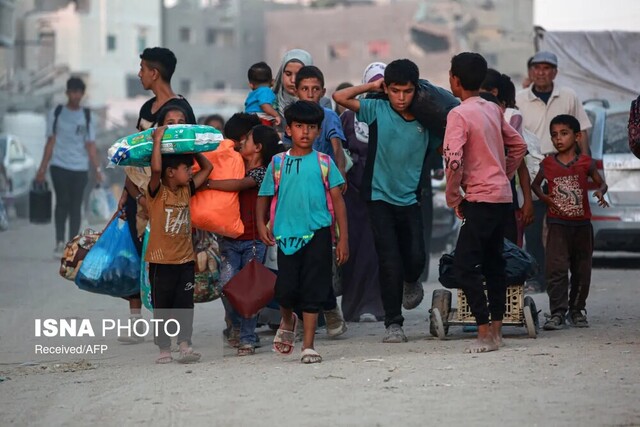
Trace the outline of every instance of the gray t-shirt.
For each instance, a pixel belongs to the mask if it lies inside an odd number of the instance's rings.
[[[92,115],[88,130],[87,127],[86,117],[82,107],[77,110],[70,110],[64,105],[59,115],[56,130],[56,139],[51,160],[50,165],[55,166],[74,171],[89,171],[89,159],[85,144],[87,142],[95,143],[95,121]],[[54,109],[49,112],[47,119],[47,128],[46,137],[48,138],[53,135]]]

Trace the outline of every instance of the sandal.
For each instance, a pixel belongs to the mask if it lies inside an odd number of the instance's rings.
[[[293,313],[294,322],[293,323],[293,330],[288,330],[282,329],[283,321],[281,319],[280,325],[273,340],[273,349],[277,352],[284,355],[289,355],[293,352],[295,341],[295,332],[297,328],[298,324],[298,319],[297,314]],[[281,347],[287,347],[284,349]]]
[[[178,363],[187,364],[189,363],[193,363],[199,361],[201,357],[201,354],[199,353],[194,352],[192,348],[189,348],[185,351],[181,351],[179,357],[175,359]]]
[[[166,351],[160,353],[160,357],[154,362],[157,364],[166,364],[170,363],[174,360],[171,355],[170,352]]]
[[[255,353],[255,347],[251,344],[243,344],[238,347],[237,351],[237,355],[240,356],[245,356],[254,355]]]
[[[322,358],[316,350],[312,348],[307,348],[302,351],[301,356],[301,363],[306,364],[322,363]]]

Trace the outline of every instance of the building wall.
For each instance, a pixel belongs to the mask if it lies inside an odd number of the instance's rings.
[[[173,89],[185,95],[192,93],[213,89],[247,89],[246,73],[250,65],[264,59],[264,9],[265,5],[263,0],[223,0],[215,5],[203,7],[200,2],[183,1],[171,8],[165,8],[163,40],[166,47],[175,51],[178,58],[178,65],[172,81]]]
[[[63,8],[52,12],[33,12],[26,16],[24,26],[24,39],[40,42],[24,47],[24,67],[33,73],[40,72],[49,67],[67,67],[70,74],[77,74],[86,77],[88,101],[94,106],[104,105],[111,99],[119,99],[127,96],[127,78],[135,80],[139,67],[139,53],[146,47],[159,46],[161,31],[161,3],[157,0],[85,0],[78,12],[72,2]]]
[[[459,2],[406,0],[399,2],[320,9],[309,8],[293,10],[268,11],[266,15],[266,56],[272,68],[277,69],[285,52],[293,48],[301,48],[311,52],[314,62],[325,74],[326,87],[330,91],[343,81],[360,82],[364,68],[370,63],[376,61],[388,62],[400,58],[408,58],[415,62],[421,70],[421,76],[448,88],[448,73],[451,56],[463,50],[476,50],[486,55],[492,66],[503,68],[505,73],[517,73],[533,51],[532,36],[532,0],[493,0],[493,8],[486,8],[486,1],[468,0]],[[421,44],[415,34],[427,35]]]

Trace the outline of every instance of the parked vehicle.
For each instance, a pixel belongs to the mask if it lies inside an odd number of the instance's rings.
[[[604,251],[627,251],[640,252],[640,161],[629,151],[627,127],[629,116],[629,103],[611,104],[605,100],[587,100],[583,105],[593,125],[588,135],[593,157],[600,172],[608,186],[608,192],[605,197],[611,207],[600,208],[590,192],[590,201],[594,234],[594,249]]]
[[[4,167],[6,178],[6,183],[4,190],[0,190],[0,197],[2,197],[6,206],[14,206],[18,217],[25,218],[28,216],[29,194],[31,184],[36,174],[36,163],[33,157],[21,141],[15,135],[0,135],[0,161]]]

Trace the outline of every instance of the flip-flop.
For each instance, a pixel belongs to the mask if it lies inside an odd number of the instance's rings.
[[[282,319],[280,325],[273,340],[273,347],[275,351],[281,354],[285,355],[289,355],[293,352],[295,341],[295,332],[297,328],[298,324],[298,319],[297,314],[293,313],[294,320],[293,325],[293,330],[288,330],[282,329]],[[289,347],[288,350],[284,351],[278,348],[277,344],[285,345]]]
[[[307,348],[302,351],[301,356],[301,363],[306,364],[320,363],[322,362],[322,358],[316,350],[311,348]]]
[[[165,364],[172,363],[174,359],[169,355],[167,356],[161,356],[154,362],[157,364]]]

